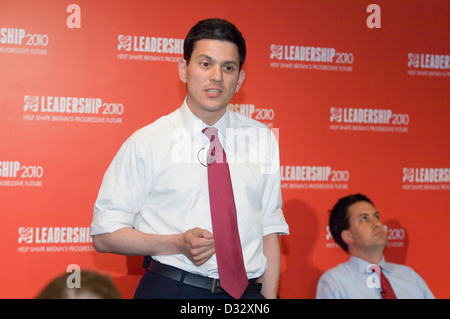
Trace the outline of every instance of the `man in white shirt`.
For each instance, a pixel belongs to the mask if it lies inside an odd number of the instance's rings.
[[[152,256],[151,262],[146,258],[147,270],[136,291],[135,298],[230,298],[221,288],[215,251],[215,240],[212,231],[209,199],[206,155],[210,142],[202,131],[206,127],[215,127],[219,131],[218,136],[227,156],[236,206],[238,227],[246,273],[250,285],[242,298],[264,297],[276,299],[280,270],[280,252],[278,235],[290,233],[282,212],[278,144],[274,135],[268,128],[256,121],[228,110],[227,105],[244,82],[245,72],[242,68],[246,54],[245,41],[237,28],[226,20],[208,19],[199,22],[189,32],[184,43],[184,58],[179,61],[179,77],[187,88],[187,97],[180,108],[134,133],[122,146],[105,174],[94,209],[91,233],[96,251],[130,255]]]
[[[379,299],[388,294],[384,289],[380,279],[382,273],[390,284],[397,299],[435,299],[424,280],[410,267],[385,261],[383,253],[387,243],[387,234],[384,226],[380,219],[380,215],[370,199],[361,194],[353,194],[341,198],[331,210],[329,222],[330,231],[334,239],[350,256],[349,261],[341,264],[327,271],[321,276],[317,287],[316,298],[321,299]]]

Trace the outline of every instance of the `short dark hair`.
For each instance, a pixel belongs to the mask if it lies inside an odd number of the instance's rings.
[[[69,288],[67,283],[72,273],[64,273],[56,277],[48,283],[35,299],[122,299],[120,293],[109,276],[98,273],[94,271],[80,271],[80,288]]]
[[[200,21],[194,26],[190,30],[185,38],[183,50],[184,50],[184,58],[188,64],[195,48],[196,42],[203,39],[218,40],[234,43],[237,47],[240,61],[239,69],[241,69],[246,57],[246,47],[245,40],[240,32],[234,24],[222,19],[207,19]]]
[[[329,222],[329,228],[332,236],[336,243],[340,246],[348,253],[348,246],[343,240],[341,234],[343,230],[346,230],[350,228],[348,212],[348,207],[357,202],[364,201],[368,202],[373,205],[373,203],[367,196],[358,193],[346,196],[339,199],[338,201],[330,211]]]

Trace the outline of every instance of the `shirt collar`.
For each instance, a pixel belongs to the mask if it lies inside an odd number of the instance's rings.
[[[218,129],[220,135],[221,133],[222,137],[225,137],[226,135],[226,129],[230,127],[230,121],[229,110],[227,106],[226,112],[224,114],[213,126]]]
[[[187,129],[190,135],[193,137],[202,132],[202,130],[206,127],[205,123],[195,116],[190,110],[186,102],[187,98],[186,98],[180,108],[180,118],[182,127]]]
[[[383,271],[383,272],[390,273],[392,269],[391,268],[391,263],[386,262],[384,256],[383,257],[379,264],[381,267]]]
[[[180,108],[182,126],[189,130],[193,137],[202,132],[204,128],[209,127],[204,122],[193,114],[187,105],[187,96]],[[226,134],[226,130],[230,125],[230,111],[227,107],[225,114],[212,126],[218,129],[220,135],[224,138]]]
[[[371,271],[369,270],[368,272],[368,266],[372,264],[368,262],[355,256],[351,255],[350,258],[349,262],[348,262],[350,266],[355,272],[356,273],[362,275],[367,275],[367,273]],[[378,264],[382,269],[384,273],[385,269],[389,274],[389,266],[385,259],[383,255],[382,260]]]

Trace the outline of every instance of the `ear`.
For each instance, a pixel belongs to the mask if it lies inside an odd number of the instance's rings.
[[[188,82],[187,81],[186,76],[187,67],[187,63],[185,59],[179,59],[178,62],[178,68],[180,80],[184,83]]]
[[[354,242],[353,241],[353,240],[351,232],[347,229],[348,230],[343,230],[341,233],[342,240],[348,245]]]
[[[236,94],[240,89],[244,81],[245,77],[246,73],[245,75],[245,70],[241,70],[239,74],[239,76],[235,91]]]

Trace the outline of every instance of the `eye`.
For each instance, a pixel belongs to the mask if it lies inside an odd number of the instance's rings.
[[[208,68],[210,65],[210,63],[206,61],[202,61],[204,62],[201,62],[201,66],[205,68]]]
[[[225,71],[230,72],[232,72],[234,69],[235,68],[231,65],[228,65],[224,66]]]
[[[368,216],[367,215],[364,215],[360,216],[360,221],[363,222],[364,222],[368,220]]]

